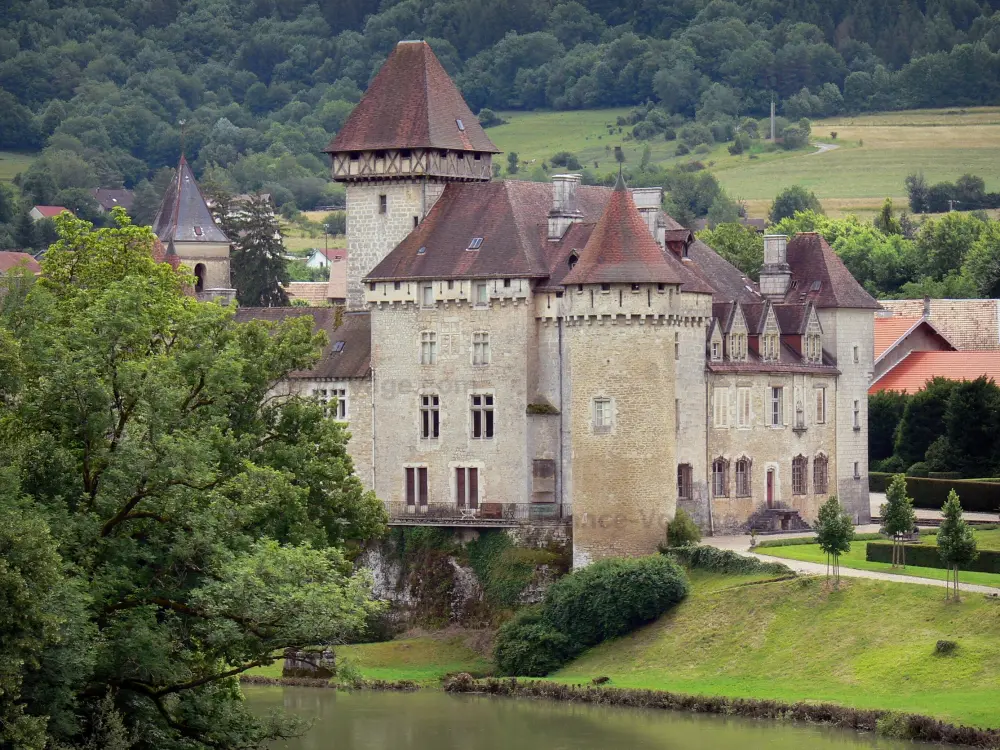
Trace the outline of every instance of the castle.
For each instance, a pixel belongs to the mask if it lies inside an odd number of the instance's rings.
[[[820,505],[833,493],[857,523],[870,520],[867,472],[867,391],[873,365],[873,314],[878,307],[819,235],[767,236],[759,283],[754,283],[661,210],[660,188],[627,189],[620,178],[614,189],[581,185],[579,175],[556,175],[550,184],[492,179],[495,147],[426,43],[404,41],[396,47],[331,145],[332,178],[347,185],[348,309],[335,329],[333,311],[298,308],[238,311],[241,319],[311,314],[332,339],[316,369],[291,378],[284,388],[326,399],[352,435],[349,447],[359,477],[385,501],[393,524],[428,524],[470,528],[572,526],[574,565],[607,556],[654,553],[676,508],[686,509],[705,531],[715,534],[749,528],[792,528],[815,519]]]

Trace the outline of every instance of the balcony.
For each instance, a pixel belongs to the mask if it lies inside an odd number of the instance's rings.
[[[483,527],[510,528],[534,523],[567,520],[571,518],[558,503],[482,503],[476,508],[457,507],[454,503],[432,503],[425,505],[410,505],[400,502],[384,502],[390,518],[389,526],[430,526],[479,528]]]

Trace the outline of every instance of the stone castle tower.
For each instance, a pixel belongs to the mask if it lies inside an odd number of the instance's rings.
[[[397,45],[335,139],[324,150],[332,156],[332,178],[347,185],[348,267],[348,307],[363,307],[362,279],[424,219],[448,182],[465,181],[488,182],[492,176],[492,155],[500,152],[489,139],[442,66],[425,41],[403,41]]]
[[[231,289],[230,260],[230,240],[217,225],[199,188],[190,167],[182,155],[176,171],[176,177],[167,190],[153,223],[154,232],[166,249],[166,258],[184,265],[195,275],[195,293],[199,300],[221,299],[230,302],[235,296],[235,290]]]

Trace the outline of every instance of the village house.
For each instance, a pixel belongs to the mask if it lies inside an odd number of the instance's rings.
[[[399,43],[329,148],[333,179],[345,183],[347,195],[346,309],[340,328],[331,309],[240,310],[243,320],[309,314],[331,339],[320,366],[290,378],[280,389],[322,399],[349,428],[357,475],[385,501],[393,524],[538,529],[572,538],[574,565],[607,556],[654,553],[678,507],[686,509],[708,533],[800,527],[815,520],[820,504],[835,494],[856,523],[868,522],[867,391],[873,367],[874,302],[819,235],[767,236],[759,284],[752,281],[662,211],[661,188],[629,189],[620,177],[614,189],[582,185],[580,175],[556,175],[550,184],[492,179],[494,146],[425,42]]]

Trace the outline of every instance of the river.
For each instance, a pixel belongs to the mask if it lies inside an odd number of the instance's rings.
[[[261,715],[278,708],[314,721],[305,737],[273,744],[274,750],[619,750],[869,750],[913,750],[930,746],[885,740],[844,730],[712,716],[541,701],[447,694],[433,690],[414,693],[343,692],[327,689],[260,687],[244,686],[249,705]]]

